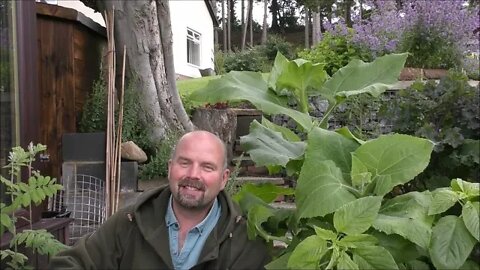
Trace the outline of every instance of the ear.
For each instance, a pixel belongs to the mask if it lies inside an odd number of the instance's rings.
[[[229,169],[225,169],[222,175],[222,182],[221,189],[222,191],[225,187],[230,175],[230,171]]]

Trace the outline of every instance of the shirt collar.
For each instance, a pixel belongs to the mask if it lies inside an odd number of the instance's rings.
[[[219,211],[219,207],[218,200],[219,199],[215,198],[214,202],[209,212],[205,218],[198,224],[193,228],[191,229],[196,229],[201,235],[207,224],[215,217],[215,213]],[[172,205],[173,197],[173,195],[170,195],[170,197],[167,210],[165,219],[167,227],[174,225],[178,226],[178,222],[174,213]]]

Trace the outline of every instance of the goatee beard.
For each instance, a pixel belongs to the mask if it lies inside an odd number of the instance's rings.
[[[187,178],[180,180],[178,184],[178,189],[176,194],[174,194],[174,199],[183,207],[190,209],[202,209],[208,206],[209,203],[204,202],[204,193],[198,198],[194,198],[186,194],[182,194],[181,188],[188,187],[192,187],[204,192],[205,190],[205,185],[201,182],[197,180],[194,180]]]

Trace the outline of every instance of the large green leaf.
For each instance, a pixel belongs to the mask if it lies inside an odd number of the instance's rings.
[[[390,269],[388,270],[398,269],[398,267],[394,260],[392,256],[385,248],[378,246],[363,246],[365,247],[358,248],[353,250],[353,260],[359,267],[359,269],[377,269],[381,270]]]
[[[306,238],[298,244],[292,253],[288,261],[288,269],[314,269],[318,268],[319,263],[322,258],[325,254],[327,250],[327,242],[316,235],[313,235]]]
[[[352,159],[352,167],[358,167],[365,166],[372,175],[373,183],[375,185],[374,192],[377,195],[384,195],[391,191],[396,185],[403,184],[411,180],[425,169],[429,162],[431,153],[433,149],[433,143],[428,140],[406,135],[398,134],[392,135],[380,136],[379,138],[369,141],[357,148],[352,154],[355,158]],[[359,161],[362,164],[354,164]]]
[[[281,75],[277,79],[276,87],[277,91],[283,89],[287,89],[294,95],[298,102],[299,107],[301,112],[308,113],[309,104],[308,103],[308,90],[314,89],[318,91],[322,86],[328,76],[322,64],[313,64],[312,62],[301,59],[290,61],[284,65]]]
[[[243,185],[242,185],[241,189],[238,193],[234,195],[234,199],[238,201],[241,199],[245,192],[251,193],[261,199],[266,203],[270,203],[274,201],[279,195],[293,195],[295,191],[291,188],[288,188],[276,185],[272,183],[266,183],[258,184],[248,183]]]
[[[347,270],[358,270],[359,268],[359,267],[350,257],[346,252],[342,251],[339,256],[338,261],[338,269]]]
[[[479,212],[480,204],[478,201],[474,202],[467,201],[467,203],[463,206],[462,211],[462,218],[466,227],[468,230],[477,241],[480,241],[480,237]]]
[[[292,142],[285,140],[280,132],[276,132],[265,127],[255,120],[250,125],[250,132],[248,135],[240,137],[240,142],[243,148],[250,156],[257,166],[276,165],[280,165],[285,167],[288,162],[293,159],[300,159],[304,153],[305,149],[305,142]]]
[[[431,195],[428,193],[410,192],[406,194],[398,196],[388,201],[382,206],[376,219],[373,224],[373,227],[379,231],[388,234],[396,234],[400,235],[423,248],[427,250],[430,240],[432,222],[433,224],[434,216],[428,216],[428,208],[431,201]]]
[[[289,141],[293,142],[297,142],[301,141],[300,137],[291,130],[285,127],[277,125],[268,120],[267,118],[263,117],[262,118],[262,125],[274,131],[280,132],[282,134],[283,138]]]
[[[344,233],[348,235],[353,234],[360,234],[368,230],[377,216],[382,202],[382,197],[379,196],[375,197],[364,197],[351,202],[343,206],[338,210],[334,214],[334,220],[333,218],[334,225],[337,231]]]
[[[343,100],[349,96],[364,93],[369,93],[374,96],[377,96],[396,83],[407,58],[407,54],[391,54],[380,57],[371,63],[365,63],[360,60],[353,60],[346,66],[342,68],[333,75],[331,79],[327,80],[319,92],[323,96],[333,103]]]
[[[298,218],[307,218],[311,217],[324,216],[335,211],[347,203],[355,200],[355,196],[349,192],[350,187],[347,182],[343,179],[341,171],[332,160],[320,161],[310,158],[306,158],[298,179],[297,186],[295,192]]]
[[[470,233],[465,226],[464,222],[458,216],[445,216],[440,219],[433,229],[431,243],[429,249],[430,257],[436,269],[458,269],[463,265],[470,254],[476,242],[475,238]]]
[[[281,270],[285,270],[288,263],[288,261],[291,255],[291,252],[290,252],[282,255],[265,266],[265,269],[272,270],[277,270],[275,269]]]
[[[308,135],[307,148],[305,155],[305,159],[309,159],[318,162],[329,160],[333,161],[338,168],[342,171],[343,177],[348,183],[350,181],[351,165],[351,152],[355,151],[360,145],[358,142],[351,138],[346,137],[339,133],[315,127]]]
[[[249,239],[255,239],[256,236],[259,235],[263,237],[268,241],[268,233],[263,229],[262,224],[267,221],[270,217],[274,215],[274,209],[263,205],[258,205],[253,207],[252,207],[248,213],[248,224],[247,231]]]
[[[289,116],[293,119],[306,130],[310,130],[313,125],[312,119],[309,115],[289,108],[287,104],[286,97],[277,96],[272,90],[269,90],[267,84],[260,73],[243,71],[233,71],[220,78],[210,81],[206,87],[193,92],[190,96],[190,100],[207,103],[212,103],[228,101],[241,101],[245,100],[249,101],[258,109],[267,114],[284,114]]]
[[[450,189],[451,188],[439,188],[433,191],[432,192],[432,202],[429,208],[428,214],[431,215],[442,213],[444,212],[453,206],[460,198],[458,194]]]
[[[455,191],[463,193],[466,198],[471,199],[475,198],[480,196],[480,183],[474,183],[463,180],[459,178],[451,180],[451,184],[452,190]]]
[[[396,234],[392,234],[388,235],[374,230],[368,232],[375,237],[378,241],[380,246],[386,248],[393,257],[397,263],[401,263],[410,261],[418,258],[422,255],[418,252],[417,247],[414,243],[407,240],[401,236]]]

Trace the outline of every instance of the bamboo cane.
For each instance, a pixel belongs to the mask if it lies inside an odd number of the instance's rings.
[[[110,171],[109,167],[110,161],[110,127],[108,119],[110,114],[110,94],[109,96],[110,88],[110,79],[111,57],[111,39],[110,34],[111,30],[110,23],[111,19],[108,11],[105,11],[105,15],[107,35],[107,66],[108,70],[107,73],[108,77],[107,92],[107,115],[106,138],[106,147],[105,174],[106,172],[105,181],[105,205],[106,217],[110,216]]]
[[[126,46],[124,45],[123,55],[122,72],[122,76],[120,96],[119,103],[120,101],[119,108],[118,122],[117,135],[117,146],[116,144],[117,149],[116,154],[117,152],[117,177],[116,198],[114,212],[118,210],[120,190],[121,172],[121,142],[123,126],[124,93],[125,89],[125,75],[126,53]]]

